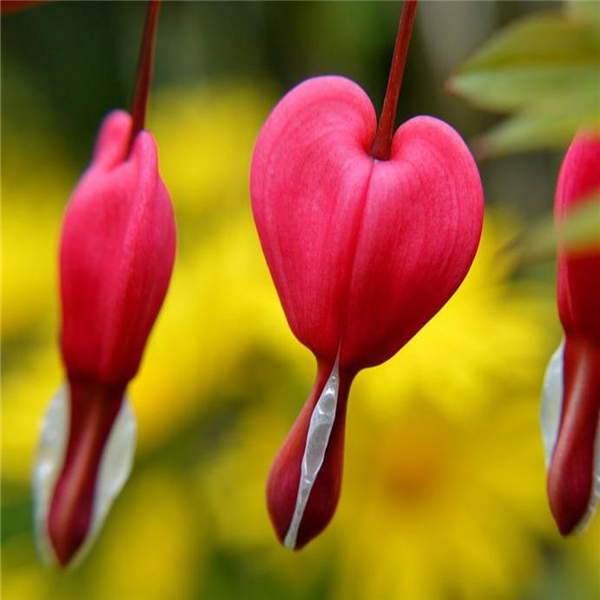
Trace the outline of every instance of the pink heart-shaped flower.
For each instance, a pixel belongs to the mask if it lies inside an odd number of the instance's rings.
[[[317,382],[301,414],[274,463],[268,483],[268,506],[278,536],[288,547],[299,548],[321,531],[332,517],[339,496],[346,403],[351,382],[360,369],[380,364],[396,353],[453,295],[468,271],[478,247],[483,219],[483,192],[476,164],[459,134],[443,121],[430,117],[416,117],[403,124],[394,135],[389,160],[375,160],[370,153],[376,129],[376,114],[368,97],[358,85],[342,77],[322,77],[306,81],[287,94],[272,112],[257,140],[251,168],[252,207],[262,247],[291,329],[299,340],[314,352],[318,362]]]

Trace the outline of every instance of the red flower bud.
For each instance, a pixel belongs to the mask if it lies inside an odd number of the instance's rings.
[[[117,111],[108,116],[102,127],[92,163],[75,190],[64,219],[60,254],[62,310],[62,352],[69,377],[120,386],[127,383],[137,372],[146,341],[166,293],[173,265],[175,250],[175,228],[172,204],[158,171],[156,143],[149,132],[140,131],[128,156],[131,127],[131,117],[123,111]]]
[[[483,210],[483,192],[475,162],[460,136],[448,124],[430,117],[417,117],[403,124],[393,136],[389,160],[374,159],[372,152],[377,122],[371,101],[359,86],[341,77],[321,77],[304,82],[288,93],[273,110],[256,141],[251,170],[252,209],[264,253],[290,327],[298,339],[315,354],[319,366],[315,386],[272,466],[267,487],[268,510],[279,539],[288,547],[297,550],[324,529],[335,511],[341,486],[346,405],[351,382],[360,369],[380,364],[396,353],[448,300],[463,280],[475,256],[481,233]]]
[[[542,417],[548,467],[548,492],[551,510],[561,533],[565,535],[583,528],[592,515],[600,495],[600,251],[598,247],[576,252],[568,252],[558,244],[558,310],[566,338],[551,360],[546,376]],[[581,132],[576,136],[565,157],[560,172],[555,201],[555,219],[558,226],[572,209],[590,200],[593,192],[600,192],[600,133]]]
[[[58,439],[42,449],[36,476],[38,480],[38,523],[42,537],[48,533],[53,552],[62,565],[68,563],[95,528],[124,481],[123,473],[118,473],[119,483],[105,482],[106,491],[100,490],[110,437],[117,418],[126,418],[128,409],[122,407],[125,388],[138,370],[145,345],[166,293],[174,263],[176,236],[172,204],[158,171],[156,143],[150,133],[140,130],[129,149],[132,132],[132,118],[124,111],[115,111],[107,117],[101,129],[92,162],[73,194],[64,217],[60,253],[60,268],[62,311],[61,349],[68,379],[67,397],[69,418],[68,443]],[[121,446],[121,462],[130,463],[133,450],[134,426],[130,423],[120,427],[130,438],[112,443]],[[51,419],[46,428],[51,429],[66,415],[60,414]]]
[[[160,0],[152,0],[148,4],[133,102],[133,116],[118,110],[107,117],[101,129],[92,162],[73,194],[64,218],[60,254],[62,315],[61,346],[68,382],[51,403],[47,412],[34,474],[38,543],[45,558],[65,565],[88,548],[99,530],[113,501],[128,477],[133,459],[136,427],[133,412],[124,398],[126,386],[138,370],[146,342],[166,294],[174,262],[176,238],[173,210],[168,193],[159,175],[156,144],[151,134],[143,130],[152,70],[155,37],[160,6]]]

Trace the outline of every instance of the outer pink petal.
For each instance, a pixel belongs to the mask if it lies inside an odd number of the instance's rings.
[[[251,167],[251,188],[252,206],[264,253],[291,328],[300,341],[326,362],[333,364],[339,347],[344,307],[358,230],[373,163],[367,152],[376,127],[375,114],[369,99],[359,86],[342,77],[323,77],[306,81],[286,95],[274,110],[262,130],[256,144]]]
[[[378,364],[391,357],[439,310],[458,288],[473,261],[480,239],[483,216],[483,191],[475,162],[461,137],[446,123],[430,117],[416,117],[402,125],[394,136],[391,159],[375,165],[370,181],[355,251],[352,275],[347,298],[348,311],[345,319],[341,362],[345,364],[353,363],[360,368]]]
[[[562,323],[567,335],[573,332],[585,332],[586,336],[594,339],[600,346],[600,253],[597,249],[586,253],[567,255],[563,252],[559,252],[558,287],[559,311]],[[555,217],[558,222],[575,206],[586,200],[593,191],[600,191],[600,133],[582,132],[576,136],[565,157],[560,172],[555,201]],[[600,235],[600,222],[598,228]]]
[[[60,254],[62,309],[62,347],[64,360],[70,377],[109,383],[124,383],[133,377],[139,366],[144,346],[167,290],[175,256],[175,228],[173,210],[167,191],[159,176],[156,145],[151,135],[144,131],[138,133],[129,158],[125,159],[131,123],[128,115],[120,111],[110,114],[104,123],[93,161],[73,195],[64,219]]]

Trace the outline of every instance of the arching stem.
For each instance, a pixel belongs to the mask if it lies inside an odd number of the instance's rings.
[[[417,0],[405,0],[400,20],[384,102],[377,129],[370,154],[374,158],[380,160],[386,160],[390,158],[398,100],[414,22],[417,5]]]
[[[136,136],[144,128],[149,91],[152,77],[156,32],[161,0],[150,0],[148,5],[143,37],[141,46],[131,112],[133,121],[130,142],[130,147],[132,146]]]

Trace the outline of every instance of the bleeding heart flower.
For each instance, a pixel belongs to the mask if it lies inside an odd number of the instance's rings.
[[[289,92],[272,111],[256,142],[251,169],[252,208],[264,254],[292,331],[316,356],[318,368],[314,388],[272,466],[267,487],[268,510],[279,538],[287,548],[299,549],[326,527],[336,508],[341,486],[346,405],[352,380],[361,369],[380,364],[396,353],[449,299],[463,280],[474,258],[480,238],[483,213],[483,193],[476,164],[459,134],[444,122],[431,117],[416,117],[403,124],[392,137],[396,104],[416,3],[405,2],[385,104],[377,133],[375,110],[360,86],[339,76],[310,79]]]
[[[95,537],[113,500],[122,487],[130,471],[135,445],[135,422],[132,411],[124,397],[127,385],[138,371],[145,345],[166,293],[174,263],[176,236],[172,203],[158,171],[156,143],[150,133],[142,130],[149,83],[151,55],[159,3],[150,3],[140,66],[133,118],[125,111],[115,111],[107,117],[101,128],[92,162],[71,197],[63,223],[60,252],[60,282],[62,306],[61,348],[68,381],[51,404],[47,413],[34,475],[38,540],[44,557],[65,565]]]
[[[558,262],[558,307],[565,338],[551,360],[546,373],[542,411],[542,422],[548,471],[548,492],[551,510],[561,534],[566,535],[575,530],[582,530],[594,511],[600,495],[600,250],[597,246],[583,251],[566,251],[559,243]],[[600,193],[600,133],[581,132],[576,136],[565,157],[560,172],[555,201],[555,218],[559,232],[561,223],[570,211],[590,201],[594,193]]]

